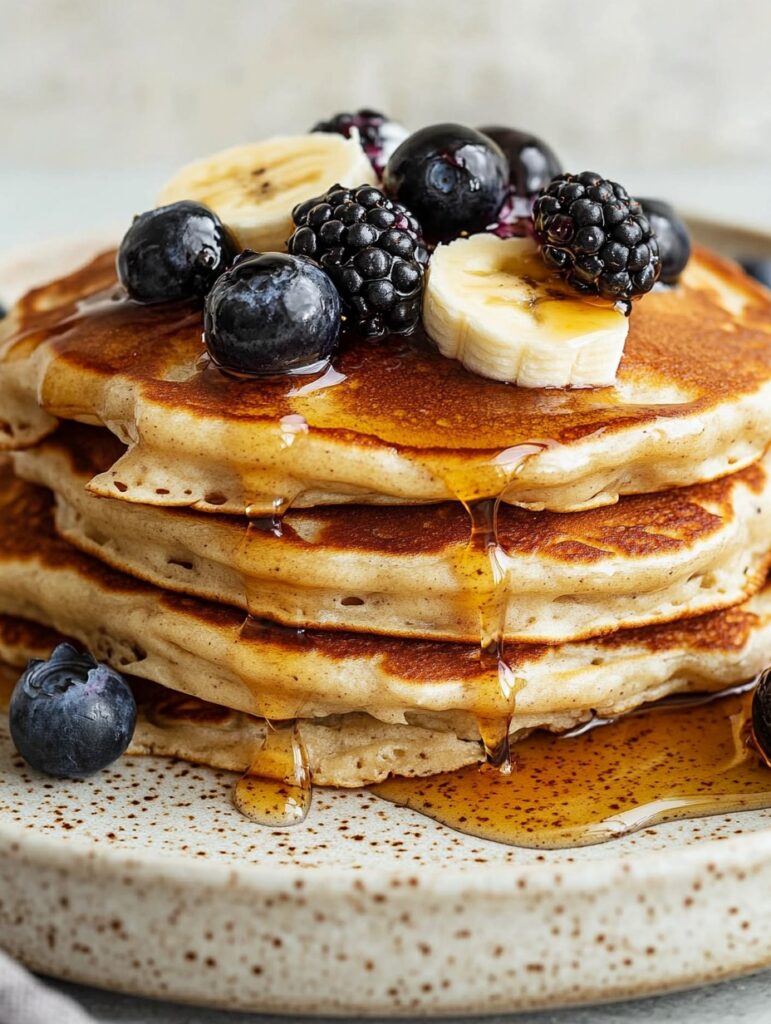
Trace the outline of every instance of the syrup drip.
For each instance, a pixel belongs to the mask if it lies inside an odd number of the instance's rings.
[[[249,768],[235,785],[234,802],[237,809],[252,821],[274,827],[285,827],[301,823],[308,814],[312,801],[312,783],[309,759],[301,737],[297,717],[279,721],[286,713],[287,707],[252,688],[261,717],[265,718],[268,729],[263,746],[256,752]],[[275,496],[272,503],[272,515],[268,517],[253,514],[253,508],[247,504],[247,520],[237,562],[241,564],[243,552],[249,547],[253,531],[269,532],[279,539],[284,535],[283,521],[292,504],[293,496]],[[279,422],[279,446],[282,450],[290,447],[309,431],[308,422],[298,414],[287,414]],[[259,638],[261,627],[259,619],[254,613],[251,590],[247,585],[246,592],[248,614],[239,632],[237,649]],[[304,630],[297,630],[298,634],[306,635]]]
[[[454,482],[453,489],[468,513],[471,526],[469,539],[459,570],[463,579],[465,593],[474,604],[479,623],[479,660],[488,685],[497,689],[497,695],[504,709],[500,715],[493,717],[478,717],[477,722],[487,764],[507,776],[512,770],[509,735],[516,695],[523,683],[516,677],[506,659],[505,648],[508,602],[511,586],[512,560],[500,543],[498,529],[498,511],[510,484],[518,475],[530,457],[547,447],[546,443],[534,442],[505,450],[496,457],[490,468],[502,479],[498,498],[469,499],[466,495],[473,489],[474,480]]]
[[[480,638],[479,643],[479,655],[481,667],[493,684],[497,686],[510,713],[494,718],[477,718],[478,725],[488,764],[500,768],[505,774],[511,770],[509,743],[509,730],[516,684],[505,658],[505,628],[508,590],[505,554],[498,541],[497,523],[498,501],[491,499],[483,499],[466,506],[471,522],[469,542],[464,555],[464,563],[472,575],[483,573],[487,576],[487,585],[477,602]]]
[[[307,816],[312,800],[312,789],[308,759],[296,720],[269,725],[264,745],[256,754],[251,766],[235,785],[234,802],[237,809],[255,823],[275,827],[285,827],[301,823]]]
[[[484,765],[422,779],[393,778],[371,788],[376,794],[398,805],[408,807],[464,833],[510,845],[542,849],[577,847],[601,842],[668,821],[771,806],[771,773],[751,743],[752,683],[711,695],[692,695],[667,699],[611,720],[597,719],[559,737],[540,730],[517,744],[514,771],[507,776]]]

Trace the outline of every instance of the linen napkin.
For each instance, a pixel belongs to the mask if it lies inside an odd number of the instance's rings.
[[[94,1024],[93,1019],[69,999],[53,991],[0,950],[0,1024]]]

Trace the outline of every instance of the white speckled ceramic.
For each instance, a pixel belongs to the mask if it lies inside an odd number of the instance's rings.
[[[771,964],[771,812],[747,813],[661,827],[602,846],[572,851],[539,853],[475,841],[363,792],[318,791],[307,823],[286,831],[269,831],[244,820],[229,803],[232,775],[159,759],[127,759],[90,782],[56,782],[30,772],[13,752],[4,722],[0,727],[0,945],[39,971],[118,990],[218,1006],[300,1014],[375,1015],[479,1013],[620,997],[705,981]]]

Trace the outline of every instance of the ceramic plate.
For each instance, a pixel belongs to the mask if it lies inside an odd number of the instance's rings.
[[[317,790],[309,819],[291,830],[267,830],[249,823],[230,805],[231,775],[174,761],[127,758],[91,781],[53,781],[31,772],[15,754],[0,717],[0,944],[36,970],[116,990],[232,1009],[327,1015],[477,1014],[639,995],[726,977],[771,964],[771,811],[752,812],[661,826],[600,846],[555,853],[513,849],[464,836],[367,793]]]
[[[3,947],[39,971],[121,991],[230,1008],[326,1015],[479,1013],[636,995],[715,979],[771,964],[771,812],[752,812],[660,827],[601,846],[544,854],[476,841],[366,793],[317,790],[310,816],[300,828],[266,831],[242,818],[229,802],[233,775],[160,759],[129,759],[87,782],[51,781],[28,770],[13,752],[4,722],[0,727],[0,934]]]

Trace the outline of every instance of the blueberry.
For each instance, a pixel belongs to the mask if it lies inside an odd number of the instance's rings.
[[[239,250],[237,243],[216,215],[204,205],[190,201],[182,201],[141,214],[136,218],[121,242],[117,259],[118,276],[132,299],[147,304],[201,297],[207,294],[218,277],[232,262]]]
[[[69,643],[60,643],[47,661],[31,660],[15,686],[9,708],[9,722],[12,739],[18,751],[31,767],[46,774],[62,778],[84,778],[110,765],[124,753],[132,737],[136,719],[136,704],[132,691],[121,675],[106,665],[97,662],[88,654],[81,654]]]
[[[771,289],[771,259],[745,259],[740,261],[742,266],[746,273],[767,287]]]
[[[393,153],[386,166],[383,179],[386,190],[417,217],[427,237],[434,241],[447,241],[464,232],[472,233],[483,230],[495,219],[505,199],[509,173],[507,161],[499,146],[492,140],[474,129],[455,124],[439,124],[422,129],[409,136]]]
[[[771,667],[760,673],[753,695],[752,706],[752,732],[755,743],[765,758],[771,761]]]
[[[549,183],[553,178],[562,173],[562,166],[552,148],[536,135],[513,128],[490,127],[478,129],[500,145],[509,163],[509,180],[516,196],[536,197]]]
[[[301,369],[329,358],[335,349],[340,329],[340,304],[337,290],[328,276],[311,260],[301,255],[246,252],[216,283],[205,302],[204,337],[210,357],[222,368],[237,374],[268,375]]]
[[[660,281],[670,284],[676,283],[690,256],[691,246],[689,234],[683,222],[677,215],[671,205],[663,201],[654,199],[640,199],[639,201],[654,233],[658,240],[661,265]]]

